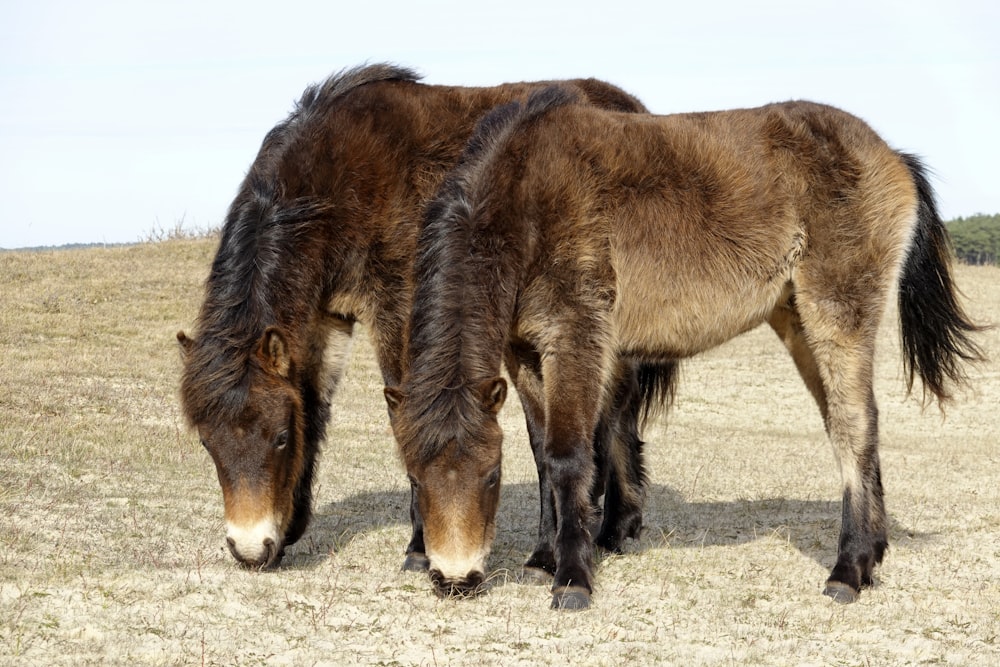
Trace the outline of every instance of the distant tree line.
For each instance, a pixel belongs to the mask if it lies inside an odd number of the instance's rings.
[[[965,263],[977,265],[989,264],[996,265],[1000,256],[1000,214],[989,215],[983,214],[977,214],[966,218],[960,217],[950,221],[947,225],[958,260]]]

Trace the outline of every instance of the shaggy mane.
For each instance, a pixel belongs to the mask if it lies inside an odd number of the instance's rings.
[[[502,354],[512,320],[522,256],[516,232],[481,216],[475,198],[490,177],[491,158],[501,151],[508,137],[552,109],[578,100],[572,90],[555,84],[533,94],[525,104],[514,102],[497,107],[480,120],[457,165],[428,205],[418,241],[414,266],[415,286],[408,349],[409,370],[403,390],[407,398],[405,410],[415,438],[403,437],[404,441],[420,443],[419,457],[425,461],[435,456],[448,442],[462,439],[463,434],[474,435],[483,422],[481,401],[477,393],[479,384],[499,375]]]
[[[315,303],[323,281],[301,274],[308,262],[288,261],[307,252],[311,227],[328,221],[331,205],[309,197],[286,201],[277,170],[289,146],[301,135],[309,131],[310,120],[322,118],[334,103],[364,84],[388,80],[417,81],[420,77],[410,70],[386,64],[379,64],[346,69],[305,90],[292,113],[266,135],[258,154],[228,212],[216,256],[205,286],[205,299],[195,326],[195,334],[181,382],[181,396],[186,414],[192,423],[202,422],[210,415],[233,418],[246,404],[252,355],[258,340],[268,326],[280,323],[275,308],[283,308],[286,316],[299,310],[307,316],[307,304]]]

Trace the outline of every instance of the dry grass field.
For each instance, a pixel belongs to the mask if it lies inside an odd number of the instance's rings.
[[[215,242],[205,238],[87,250],[0,253],[0,664],[310,665],[713,664],[821,665],[1000,664],[1000,329],[982,337],[994,361],[973,372],[974,387],[942,417],[905,394],[894,319],[886,319],[876,379],[891,546],[876,585],[851,606],[838,605],[819,593],[836,553],[840,506],[838,475],[816,410],[777,339],[767,330],[757,330],[685,365],[677,408],[646,432],[651,481],[643,536],[621,556],[600,556],[593,608],[581,613],[550,612],[548,590],[515,582],[518,566],[533,544],[537,507],[535,475],[516,399],[502,413],[507,436],[497,541],[491,558],[493,589],[474,601],[437,600],[425,575],[399,572],[408,535],[406,478],[397,459],[370,350],[362,334],[335,404],[318,480],[315,523],[274,572],[240,570],[224,548],[221,495],[211,461],[182,421],[176,396],[180,362],[173,334],[193,321]],[[958,279],[976,319],[1000,321],[1000,269],[959,267]]]

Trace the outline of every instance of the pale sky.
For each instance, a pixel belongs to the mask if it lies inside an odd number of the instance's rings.
[[[624,0],[557,2],[510,0],[490,3],[399,0],[352,2],[182,0],[166,3],[36,0],[0,0],[0,248],[86,243],[134,242],[181,223],[191,229],[218,226],[265,133],[286,116],[305,87],[339,70],[367,62],[392,62],[418,70],[429,84],[491,85],[506,81],[596,76],[624,87],[657,113],[742,107],[795,98],[831,103],[864,118],[894,147],[921,155],[931,168],[944,217],[1000,212],[1000,2],[902,0],[635,2]]]

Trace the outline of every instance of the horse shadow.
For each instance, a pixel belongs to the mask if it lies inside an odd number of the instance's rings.
[[[626,540],[623,555],[661,548],[702,548],[706,546],[740,545],[754,540],[777,537],[828,570],[836,561],[842,503],[838,500],[807,500],[777,497],[760,499],[707,502],[687,502],[675,488],[651,483],[647,488],[642,535],[636,540]],[[289,547],[281,568],[314,570],[360,535],[409,525],[409,489],[394,489],[362,492],[324,505],[316,510],[311,524],[302,540]],[[536,544],[538,519],[538,485],[522,483],[504,485],[498,510],[496,538],[490,556],[490,570],[515,575]],[[921,533],[899,523],[889,514],[890,544],[904,537],[910,541],[931,539],[934,533]],[[398,538],[399,562],[401,566],[410,533],[407,528]],[[609,555],[600,552],[597,563]]]

